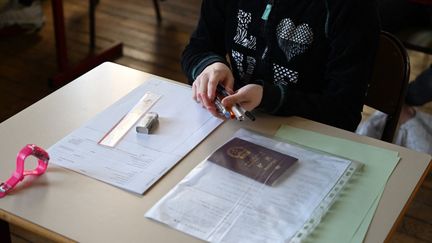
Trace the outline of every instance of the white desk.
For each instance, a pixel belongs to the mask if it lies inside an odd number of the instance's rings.
[[[430,156],[338,129],[296,117],[284,118],[261,115],[256,122],[242,122],[230,121],[223,124],[168,173],[143,196],[136,195],[63,168],[50,165],[46,174],[31,182],[27,178],[11,194],[0,200],[0,219],[58,241],[64,241],[70,239],[81,242],[199,242],[199,240],[145,218],[143,214],[213,150],[229,138],[241,125],[268,134],[274,134],[282,123],[297,127],[398,151],[402,159],[391,176],[367,235],[365,242],[383,242],[395,229],[395,223],[402,217],[405,210],[423,180],[430,162]],[[146,81],[152,75],[111,63],[105,63],[0,124],[1,147],[0,180],[6,180],[14,169],[16,153],[26,144],[31,143],[47,148],[139,85]]]

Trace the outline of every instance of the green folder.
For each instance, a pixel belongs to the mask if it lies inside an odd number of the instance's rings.
[[[285,125],[277,131],[276,136],[280,138],[306,146],[351,159],[363,163],[363,168],[347,186],[346,190],[332,206],[317,228],[312,232],[307,241],[314,242],[362,242],[370,224],[387,181],[400,159],[397,152],[369,145],[359,143],[344,139],[329,136]]]

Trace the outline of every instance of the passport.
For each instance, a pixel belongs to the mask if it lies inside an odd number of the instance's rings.
[[[296,158],[259,145],[236,137],[227,142],[213,153],[208,160],[213,163],[217,164],[228,169],[267,185],[274,185],[275,181],[291,167],[298,159]]]

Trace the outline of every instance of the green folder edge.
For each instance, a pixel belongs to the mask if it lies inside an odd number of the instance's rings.
[[[364,164],[362,171],[353,180],[334,204],[327,213],[319,225],[306,240],[306,242],[326,242],[330,243],[339,242],[363,242],[369,226],[371,222],[387,181],[400,159],[397,152],[365,144],[355,142],[293,127],[284,124],[276,133],[276,137],[330,153],[348,158],[352,160],[358,161]]]

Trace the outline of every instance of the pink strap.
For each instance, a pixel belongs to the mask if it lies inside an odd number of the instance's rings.
[[[2,198],[22,180],[23,180],[25,176],[30,175],[39,175],[43,174],[46,170],[48,165],[49,157],[48,153],[43,149],[33,144],[28,144],[20,150],[17,156],[16,163],[16,169],[10,178],[4,183],[0,183],[0,198]],[[38,160],[38,165],[36,169],[32,170],[24,171],[24,165],[25,159],[29,156],[35,156]]]

